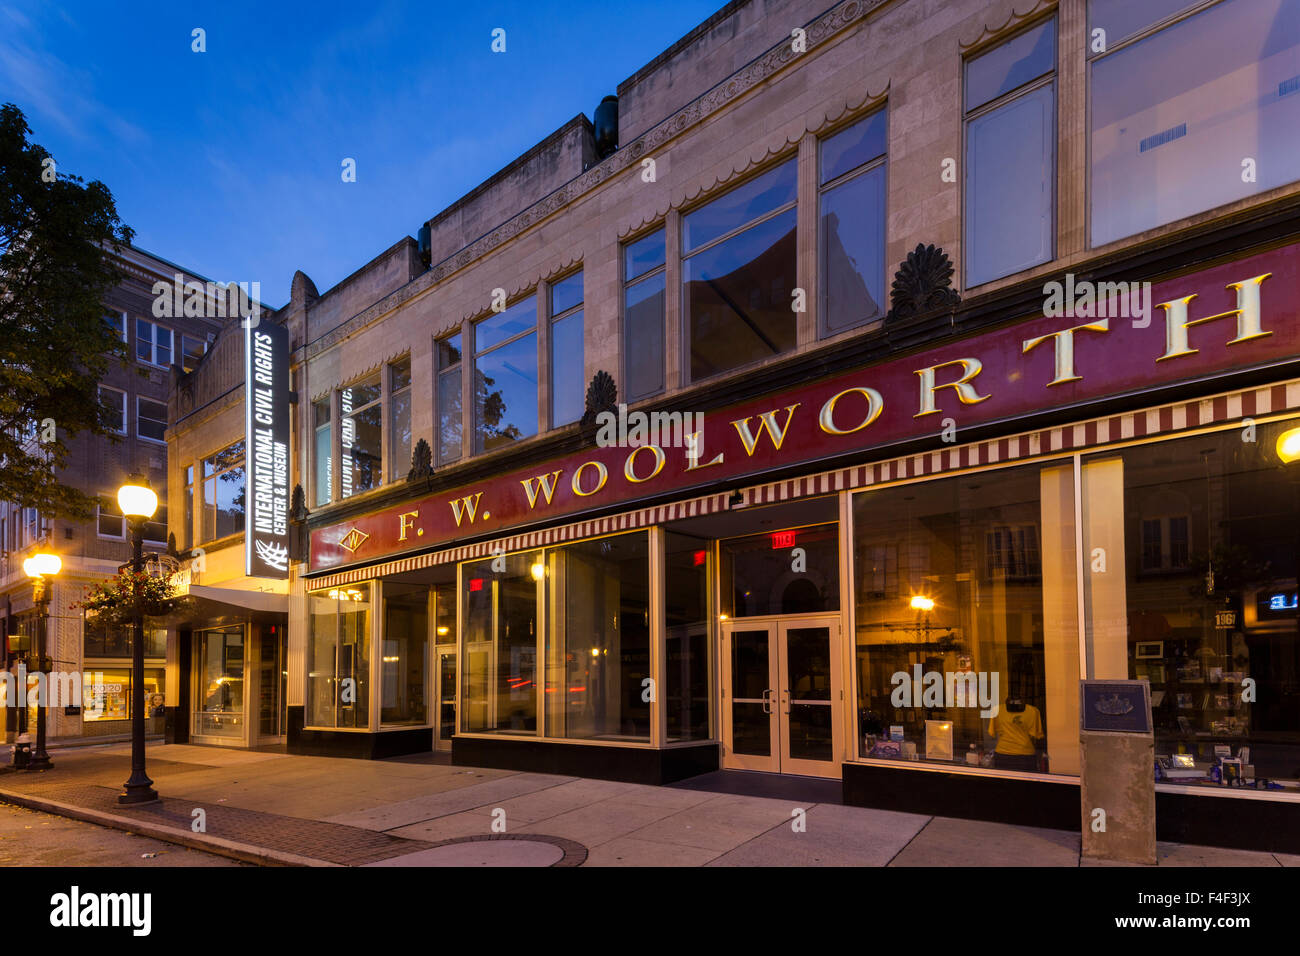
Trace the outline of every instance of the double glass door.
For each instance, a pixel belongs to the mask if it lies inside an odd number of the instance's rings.
[[[451,751],[451,739],[455,731],[456,721],[456,645],[439,645],[435,655],[436,705],[434,732],[434,751]]]
[[[836,718],[839,695],[838,667],[834,666],[838,647],[839,619],[825,617],[733,622],[723,625],[723,691],[724,767],[818,776],[838,776],[839,728]]]

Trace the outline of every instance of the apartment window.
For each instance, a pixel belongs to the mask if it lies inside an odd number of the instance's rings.
[[[185,467],[184,511],[184,526],[182,536],[183,547],[187,550],[193,546],[193,521],[194,491],[194,468],[192,465]]]
[[[1091,0],[1089,6],[1090,36],[1104,30],[1105,49],[1090,56],[1091,244],[1103,245],[1300,179],[1300,0],[1229,0],[1187,15],[1187,0],[1150,0],[1139,5],[1113,0]]]
[[[124,391],[101,385],[99,389],[99,400],[106,410],[112,431],[125,435],[126,431],[127,405],[127,395]]]
[[[188,336],[182,334],[181,339],[182,357],[181,364],[186,373],[193,371],[206,353],[208,345],[207,340]]]
[[[389,365],[390,385],[390,480],[400,480],[406,477],[412,465],[411,433],[411,364],[409,356]]]
[[[332,489],[332,463],[331,404],[329,396],[313,402],[314,438],[314,471],[315,503],[318,507],[331,501]]]
[[[380,380],[377,374],[340,391],[342,474],[341,497],[345,499],[382,485],[382,413]]]
[[[141,397],[137,397],[137,437],[158,442],[165,442],[164,436],[167,425],[167,405]]]
[[[975,286],[1045,262],[1052,258],[1054,222],[1055,156],[1055,20],[1049,19],[967,62],[965,89],[966,140],[965,236],[966,286]]]
[[[128,342],[127,327],[127,317],[125,312],[118,311],[105,314],[104,318],[106,323],[111,327],[124,343]]]
[[[551,286],[551,322],[550,379],[551,427],[557,427],[578,421],[582,416],[585,404],[584,355],[583,271],[579,271],[560,280]]]
[[[819,250],[821,261],[821,335],[828,335],[856,327],[883,315],[884,288],[886,113],[882,109],[821,142],[819,178],[820,183]]]
[[[1176,515],[1141,520],[1141,571],[1187,570],[1190,562],[1189,535],[1190,520],[1188,515]]]
[[[111,538],[120,540],[125,538],[124,527],[124,517],[114,496],[108,495],[100,495],[97,512],[97,533],[99,537]]]
[[[173,344],[173,334],[171,330],[142,319],[136,319],[136,357],[143,362],[166,368],[172,364]]]
[[[32,544],[39,540],[40,536],[40,517],[37,508],[23,508],[24,520],[24,546]],[[116,502],[114,501],[113,507],[116,507]]]
[[[166,544],[167,538],[167,510],[165,505],[159,504],[152,519],[144,523],[143,536],[145,541]]]
[[[791,159],[682,217],[682,235],[685,324],[688,336],[687,367],[692,382],[793,350],[797,340],[797,315],[792,308],[792,291],[796,285],[796,162]]]
[[[203,494],[202,541],[211,541],[242,532],[244,528],[245,488],[245,455],[244,442],[240,440],[203,461]]]
[[[458,459],[462,453],[461,352],[461,336],[457,334],[444,339],[437,340],[435,344],[437,375],[436,395],[438,428],[437,444],[438,462],[444,463]]]
[[[623,250],[624,263],[623,318],[623,390],[627,401],[631,402],[661,392],[665,386],[665,231],[661,229],[626,245]]]
[[[490,451],[535,435],[538,429],[538,375],[536,298],[531,296],[479,321],[475,328],[475,453]]]

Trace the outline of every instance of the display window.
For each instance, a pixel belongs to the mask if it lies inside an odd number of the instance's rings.
[[[1300,793],[1300,641],[1296,591],[1300,482],[1300,464],[1283,465],[1277,453],[1277,438],[1300,422],[1290,420],[1129,447],[1085,457],[1082,465],[1086,538],[1089,660],[1097,676],[1145,680],[1150,684],[1157,780],[1192,787],[1242,787]]]
[[[83,719],[89,721],[131,719],[131,671],[127,669],[100,670],[91,668],[82,674]],[[145,669],[144,674],[145,717],[163,716],[165,704],[165,671],[161,669]]]
[[[869,490],[853,496],[856,704],[859,753],[862,757],[1031,772],[1078,773],[1077,688],[1079,660],[1074,557],[1072,467],[1056,464],[1013,468]]]

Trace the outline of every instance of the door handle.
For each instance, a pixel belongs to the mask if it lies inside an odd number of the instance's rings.
[[[775,692],[771,689],[765,689],[763,692],[762,697],[764,713],[769,715],[773,713],[772,706],[772,702],[769,696]]]
[[[786,689],[782,691],[783,697],[784,711],[785,715],[790,713],[790,703],[789,690]]]

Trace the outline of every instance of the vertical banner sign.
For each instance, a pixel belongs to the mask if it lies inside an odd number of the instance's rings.
[[[245,534],[246,574],[285,580],[288,576],[289,546],[289,436],[290,426],[288,334],[286,328],[264,322],[252,323],[245,321],[246,379],[246,443]]]

